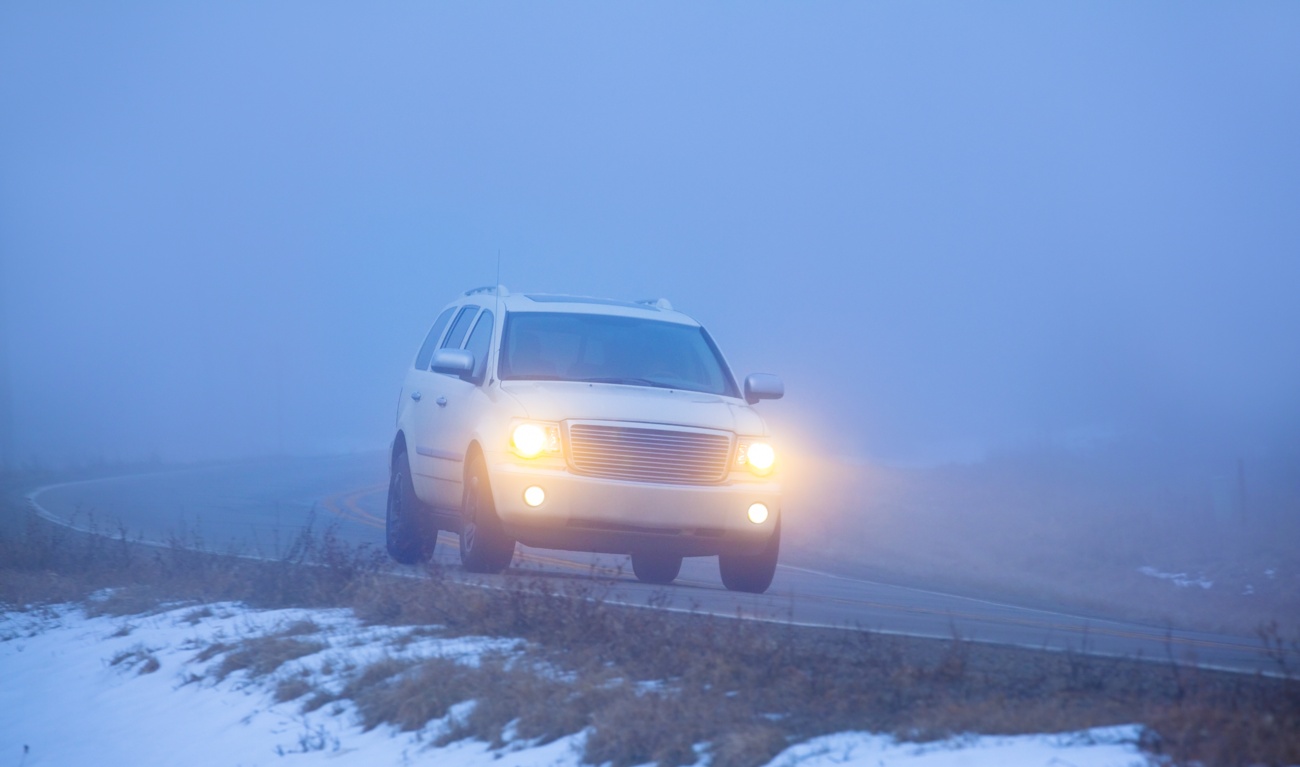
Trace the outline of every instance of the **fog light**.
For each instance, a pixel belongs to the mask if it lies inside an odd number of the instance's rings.
[[[750,521],[756,524],[762,524],[768,519],[769,511],[766,505],[762,503],[753,503],[748,510],[748,517]]]
[[[545,492],[540,486],[529,486],[524,492],[524,499],[526,504],[531,507],[539,507],[545,500]],[[764,510],[764,516],[766,516],[766,510]],[[751,519],[753,513],[751,508]]]

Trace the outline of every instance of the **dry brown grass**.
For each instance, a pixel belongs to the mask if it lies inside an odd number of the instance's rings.
[[[108,660],[110,667],[120,667],[134,670],[141,675],[156,672],[161,666],[160,662],[156,657],[153,650],[142,645],[137,645],[127,650],[121,651]]]
[[[529,640],[528,659],[571,674],[576,682],[558,685],[553,675],[536,675],[524,664],[453,674],[460,695],[492,703],[475,711],[479,719],[460,731],[494,742],[505,723],[518,718],[520,729],[548,739],[588,725],[587,760],[621,766],[651,761],[671,765],[694,762],[696,744],[709,743],[718,765],[761,764],[793,740],[850,729],[891,732],[908,739],[936,738],[959,732],[1013,733],[1057,731],[1130,722],[1162,722],[1148,745],[1183,761],[1243,748],[1239,763],[1290,764],[1300,757],[1300,736],[1284,728],[1300,722],[1300,686],[1294,680],[1262,679],[1149,662],[1097,658],[1073,653],[1046,653],[972,643],[956,637],[948,641],[911,639],[860,632],[795,628],[706,616],[669,615],[602,603],[598,584],[585,584],[577,595],[535,591],[544,585],[520,579],[503,591],[465,590],[456,583],[435,579],[422,583],[375,584],[382,594],[367,594],[359,614],[370,619],[401,623],[440,622],[451,633],[492,633],[502,628]],[[1228,718],[1233,726],[1193,727],[1207,712]],[[1279,658],[1300,658],[1300,647],[1280,647]],[[531,726],[540,717],[562,718],[562,724]],[[566,713],[557,713],[556,700],[566,700]],[[418,686],[392,694],[417,694]]]
[[[232,647],[226,647],[222,660],[215,672],[217,679],[223,679],[237,671],[246,671],[253,677],[264,676],[273,672],[289,661],[316,653],[327,648],[322,642],[276,636],[262,636],[242,640]]]
[[[301,698],[314,691],[310,680],[302,675],[294,675],[282,679],[277,682],[273,697],[276,702],[283,703]]]

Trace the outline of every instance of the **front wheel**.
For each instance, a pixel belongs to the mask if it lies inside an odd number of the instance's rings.
[[[633,552],[631,558],[633,571],[637,579],[642,582],[654,584],[669,584],[679,575],[684,557],[653,552]]]
[[[468,572],[498,574],[509,566],[514,552],[514,542],[505,532],[496,514],[486,471],[481,458],[474,458],[467,469],[464,484],[459,551],[462,564]]]
[[[402,564],[417,564],[429,560],[433,554],[437,539],[437,531],[433,524],[428,510],[415,494],[406,451],[397,454],[391,467],[386,509],[385,531],[387,551],[394,560]]]
[[[733,591],[756,593],[763,593],[768,589],[774,577],[779,550],[780,536],[780,523],[779,518],[770,539],[762,551],[752,555],[730,555],[724,554],[719,556],[719,567],[722,581],[726,588]]]

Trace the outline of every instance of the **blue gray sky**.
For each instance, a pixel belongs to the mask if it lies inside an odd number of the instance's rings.
[[[789,396],[763,408],[807,446],[898,463],[965,458],[1017,444],[1073,444],[1136,436],[1226,451],[1296,450],[1300,405],[1300,6],[1293,3],[401,3],[49,3],[13,0],[0,5],[0,327],[8,409],[5,448],[15,461],[192,459],[381,446],[389,439],[399,378],[438,308],[464,288],[500,280],[514,290],[665,298],[708,325],[737,369],[782,374]]]

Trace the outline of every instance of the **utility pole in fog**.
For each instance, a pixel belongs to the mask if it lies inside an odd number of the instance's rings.
[[[5,295],[7,283],[5,261],[0,257],[0,469],[17,468],[17,458],[15,454],[13,431],[15,427],[14,422],[11,383],[11,371],[8,326],[8,307],[10,303]]]
[[[9,354],[7,340],[7,328],[4,319],[5,309],[0,306],[0,470],[16,468],[17,460],[15,453],[13,436],[14,426],[10,380]]]
[[[1240,520],[1244,525],[1248,521],[1246,479],[1245,477],[1244,462],[1240,457],[1237,460],[1237,503]]]

